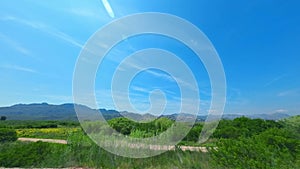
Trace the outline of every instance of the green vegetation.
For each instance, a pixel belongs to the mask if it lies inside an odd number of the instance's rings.
[[[0,121],[0,131],[1,141],[5,136],[5,140],[0,145],[0,167],[46,167],[50,168],[55,167],[79,167],[102,168],[198,168],[273,168],[300,168],[300,122],[300,115],[279,121],[275,121],[256,119],[251,119],[244,117],[237,118],[233,120],[221,120],[218,127],[210,139],[204,144],[199,145],[198,138],[204,123],[196,123],[180,144],[181,145],[204,146],[210,147],[208,153],[183,151],[177,147],[174,151],[169,151],[158,156],[144,159],[132,159],[118,156],[110,153],[97,146],[80,128],[78,123],[74,122],[50,121],[8,121]],[[165,118],[161,118],[149,123],[139,123],[123,118],[116,118],[108,121],[110,126],[129,137],[142,138],[158,135],[174,124],[174,121]],[[40,142],[34,143],[15,141],[17,137],[51,138],[68,139],[67,145]],[[99,122],[87,122],[87,127],[88,133],[108,132],[110,130],[103,130],[103,123]]]
[[[283,126],[293,133],[300,133],[300,119],[300,115],[292,117],[291,117],[283,120],[282,123]],[[298,139],[300,139],[300,134],[298,135]]]
[[[27,168],[36,167],[80,167],[103,168],[126,168],[130,169],[133,168],[162,168],[160,169],[169,168],[210,168],[208,161],[208,155],[203,153],[191,152],[183,152],[179,150],[165,153],[159,156],[145,159],[133,159],[122,157],[109,153],[92,143],[90,144],[79,144],[75,142],[69,145],[65,145],[46,143],[39,142],[35,143],[26,143],[17,142],[13,143],[0,145],[0,166],[7,167],[29,167]]]
[[[66,127],[78,127],[81,125],[77,122],[71,121],[30,121],[26,120],[22,121],[23,120],[9,120],[7,121],[1,121],[0,124],[0,128],[11,128],[16,129],[33,128],[49,128]]]
[[[228,168],[296,168],[300,168],[300,143],[299,139],[300,133],[296,130],[299,129],[300,123],[294,123],[296,117],[277,122],[273,121],[266,121],[259,119],[252,120],[244,117],[238,118],[232,121],[223,120],[214,134],[214,137],[220,138],[216,143],[216,148],[211,150],[211,157],[215,162],[216,165],[221,167]]]
[[[0,128],[0,143],[7,142],[16,141],[17,139],[17,135],[15,131],[15,130],[3,128]]]
[[[5,116],[1,116],[0,119],[2,121],[4,121],[8,118]]]
[[[80,128],[73,128],[67,127],[69,128],[64,127],[60,127],[58,128],[34,128],[26,129],[28,128],[22,129],[18,129],[16,130],[17,134],[18,137],[33,138],[54,139],[68,139],[69,136],[74,132],[76,132],[80,130]]]
[[[254,119],[250,119],[246,117],[242,117],[232,120],[221,120],[218,127],[215,132],[214,131],[213,137],[217,138],[221,138],[236,139],[240,137],[250,137],[254,135],[256,135],[270,128],[281,128],[283,127],[281,123],[274,121],[270,120]]]
[[[28,168],[35,167],[60,167],[66,165],[67,161],[63,158],[67,157],[64,155],[69,152],[66,151],[67,146],[65,145],[45,143],[40,142],[34,143],[13,142],[15,143],[6,143],[0,145],[0,166],[5,167],[24,167]]]
[[[148,123],[140,123],[132,121],[126,118],[115,118],[108,121],[109,125],[117,131],[125,135],[129,135],[133,137],[142,138],[154,136],[159,134],[162,132],[167,130],[173,123],[173,121],[169,119],[165,118],[160,118]]]

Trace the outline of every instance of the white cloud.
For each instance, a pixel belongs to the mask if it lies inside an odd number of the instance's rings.
[[[26,25],[30,27],[38,29],[39,28],[44,27],[44,24],[36,22],[30,21],[23,19],[12,16],[4,16],[6,17],[2,17],[0,20],[7,21],[13,21],[21,24]]]
[[[1,65],[2,68],[10,69],[19,71],[33,73],[38,73],[36,71],[30,68],[23,67],[16,65]]]
[[[20,24],[25,25],[32,28],[48,34],[54,37],[58,38],[75,46],[78,47],[82,48],[84,46],[78,42],[72,37],[61,31],[55,28],[40,22],[26,20],[26,19],[19,18],[12,16],[8,16],[0,18],[0,20],[7,21],[12,21]]]
[[[86,21],[86,19],[89,19],[95,23],[98,23],[93,21],[95,21],[95,20],[100,22],[101,23],[106,23],[110,21],[110,17],[103,17],[106,16],[106,12],[99,9],[95,9],[79,7],[74,7],[76,8],[67,8],[62,11],[64,12],[73,15],[77,17],[82,17],[77,19],[81,19],[81,21]]]
[[[18,43],[7,36],[3,34],[0,33],[0,39],[13,48],[19,52],[24,55],[28,55],[27,56],[31,55],[31,52],[29,50],[22,46]]]
[[[278,93],[277,96],[281,97],[290,96],[295,96],[299,95],[300,91],[300,89],[293,89],[284,91]]]
[[[265,84],[264,87],[267,87],[280,80],[285,77],[285,75],[281,75],[277,77],[276,77]]]
[[[147,93],[149,93],[149,90],[146,89],[141,87],[136,86],[132,86],[131,88],[136,91]]]
[[[287,113],[289,111],[285,109],[279,109],[274,112],[279,113]]]
[[[161,113],[162,108],[162,103],[167,101],[165,113],[167,114],[178,113],[180,112],[180,108],[181,103],[184,108],[181,112],[187,113],[191,113],[195,111],[195,106],[198,105],[200,106],[200,109],[206,110],[208,109],[206,101],[202,101],[192,98],[178,98],[180,97],[169,99],[165,98],[157,97],[156,96],[151,99],[152,103],[148,100],[149,95],[140,95],[137,93],[130,93],[130,99],[127,94],[129,91],[114,91],[115,95],[114,96],[115,101],[119,101],[114,103],[112,99],[111,90],[107,89],[108,90],[96,90],[96,97],[99,104],[98,106],[102,108],[111,109],[117,109],[120,111],[128,111],[138,113],[145,113],[147,112],[138,110],[145,110],[149,108],[149,104],[152,105],[151,112],[155,114]],[[147,91],[143,88],[137,87],[136,90]],[[132,105],[128,102],[131,101]],[[201,112],[204,114],[206,112]],[[205,109],[202,106],[206,107]]]
[[[164,73],[161,73],[156,71],[150,70],[148,70],[144,71],[150,74],[159,78],[161,78],[167,80],[171,82],[175,82],[173,78],[170,76]]]
[[[145,72],[162,79],[167,80],[171,82],[176,82],[180,85],[184,86],[193,91],[198,91],[198,89],[194,87],[194,85],[181,79],[181,78],[168,75],[167,74],[156,71],[151,70],[147,69]],[[129,67],[135,68],[141,70],[142,70],[142,67],[141,67],[137,64],[129,62],[124,62],[124,66],[120,66],[119,65],[118,70],[122,71],[126,70],[127,65]]]
[[[206,111],[210,114],[217,114],[218,112],[218,111],[214,109],[210,109]]]

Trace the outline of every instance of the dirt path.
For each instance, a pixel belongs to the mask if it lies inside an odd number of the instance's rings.
[[[45,139],[31,138],[18,138],[19,141],[27,142],[25,141],[30,142],[37,142],[39,141],[52,143],[65,144],[67,144],[67,141],[65,140],[51,139]]]
[[[19,141],[27,142],[25,141],[32,142],[37,142],[39,141],[53,143],[63,144],[67,144],[67,141],[65,140],[51,139],[47,139],[29,138],[18,138]],[[202,147],[184,146],[179,146],[179,148],[183,151],[195,151],[204,152],[204,153],[208,152],[208,151],[206,147]],[[155,150],[175,150],[175,146],[166,146],[154,145],[150,145],[150,149]],[[131,148],[140,148],[144,146],[138,145],[130,145]]]
[[[208,151],[209,150],[205,147],[200,147],[186,146],[180,146],[181,150],[184,151],[198,151],[207,153]]]

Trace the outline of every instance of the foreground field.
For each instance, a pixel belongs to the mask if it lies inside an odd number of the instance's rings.
[[[205,153],[198,151],[183,151],[178,147],[185,145],[192,146],[197,145],[195,139],[199,133],[195,132],[201,129],[201,124],[196,124],[182,143],[170,151],[164,153],[158,156],[140,159],[134,159],[122,157],[112,154],[98,147],[81,129],[78,124],[63,122],[34,122],[34,126],[28,122],[20,121],[8,122],[0,122],[1,143],[0,146],[0,167],[51,168],[84,167],[83,168],[149,168],[195,168],[199,169],[203,168],[207,169],[214,168],[268,168],[272,169],[293,168],[297,169],[300,168],[300,116],[296,116],[282,121],[268,121],[257,119],[239,118],[232,120],[222,120],[209,142],[201,146],[217,147],[217,149],[208,148],[209,152]],[[163,123],[157,123],[157,125],[142,126],[123,119],[115,119],[111,121],[111,126],[123,132],[129,137],[148,137],[156,134],[164,130]],[[57,139],[66,139],[68,144],[62,144],[39,142],[27,142],[15,141],[18,136],[30,136],[34,138],[47,139],[54,137]],[[94,132],[102,127],[93,122],[89,125],[90,132]],[[165,119],[161,119],[160,122],[169,122]]]
[[[46,167],[49,168],[56,167],[60,168],[73,167],[107,168],[179,168],[210,168],[209,163],[209,158],[205,153],[193,152],[183,152],[179,150],[165,153],[159,156],[145,159],[133,159],[121,157],[111,154],[100,148],[94,145],[66,145],[40,142],[32,143],[14,142],[16,143],[1,145],[0,162],[3,167],[35,167],[42,168]]]
[[[18,138],[18,141],[25,142],[44,142],[51,143],[64,144],[68,144],[67,140],[49,139],[31,138]],[[209,150],[205,147],[201,147],[185,146],[177,146],[177,148],[183,151],[193,151],[207,153],[208,151]],[[152,145],[151,144],[150,149],[155,150],[165,150],[174,151],[176,150],[176,146],[166,146],[156,145]],[[131,145],[131,147],[129,148],[135,149],[139,149],[143,146],[139,145]]]

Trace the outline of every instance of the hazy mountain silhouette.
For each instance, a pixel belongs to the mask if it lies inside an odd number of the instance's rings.
[[[69,103],[60,105],[53,105],[45,103],[38,104],[37,102],[33,104],[19,104],[8,107],[0,107],[0,116],[6,116],[8,120],[72,120],[77,121],[77,116],[74,108],[74,104]],[[154,115],[148,114],[141,115],[136,113],[126,112],[119,112],[115,110],[98,109],[100,110],[92,109],[86,106],[80,105],[75,105],[82,113],[84,115],[83,119],[90,120],[95,120],[97,115],[100,111],[105,119],[107,120],[118,117],[123,117],[123,115],[130,118],[138,121],[145,120],[150,120],[156,118]],[[289,117],[289,114],[279,113],[275,113],[273,114],[254,114],[246,115],[228,114],[224,114],[222,118],[227,119],[233,119],[238,117],[245,116],[251,118],[259,118],[269,120],[277,120]],[[166,117],[173,120],[177,120],[178,114],[172,114],[170,115],[162,115],[159,117]],[[197,116],[197,121],[204,121],[207,116],[203,115]],[[188,118],[192,118],[192,114],[183,114]]]

